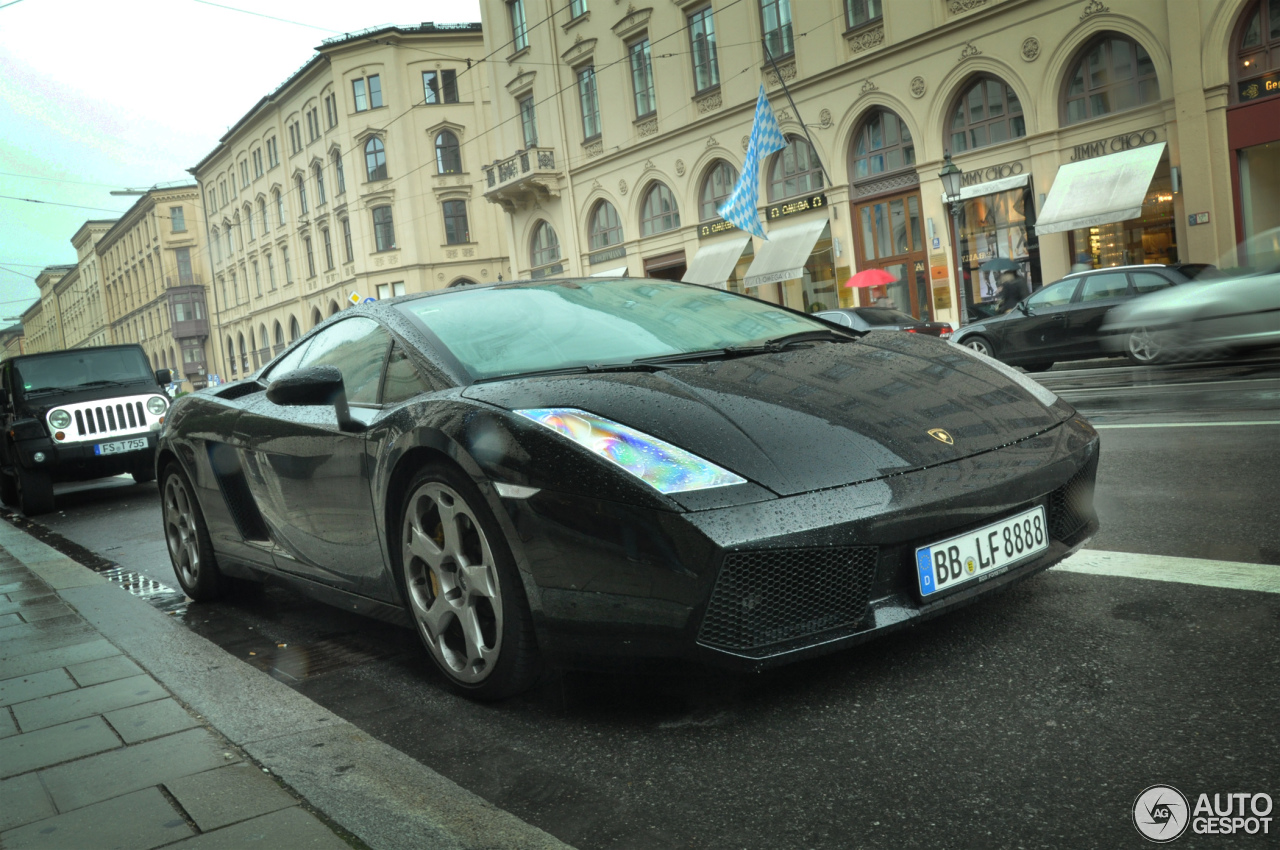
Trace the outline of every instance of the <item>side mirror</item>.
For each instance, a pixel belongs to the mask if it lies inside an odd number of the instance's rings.
[[[349,432],[358,432],[364,430],[364,424],[352,418],[346,397],[342,374],[337,367],[329,365],[302,368],[288,372],[268,384],[266,398],[274,404],[285,406],[306,406],[333,405],[340,429]]]
[[[165,386],[173,381],[172,372],[170,369],[160,369],[155,372],[155,376],[157,381],[161,386]]]
[[[1027,301],[1025,300],[1018,302],[1017,307],[1024,315],[1029,316],[1034,315]]]

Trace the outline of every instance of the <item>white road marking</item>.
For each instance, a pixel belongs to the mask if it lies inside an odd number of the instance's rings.
[[[1280,593],[1280,566],[1084,549],[1052,568],[1069,572],[1183,583],[1205,586],[1273,593]]]
[[[1103,424],[1090,423],[1096,430],[1109,429],[1173,428],[1180,427],[1229,427],[1252,426],[1275,426],[1280,425],[1280,421],[1223,421],[1205,422],[1161,423]]]

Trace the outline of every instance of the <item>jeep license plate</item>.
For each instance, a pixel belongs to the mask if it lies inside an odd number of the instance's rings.
[[[96,455],[107,455],[123,453],[132,451],[145,450],[148,444],[146,437],[109,443],[95,444],[94,449]]]

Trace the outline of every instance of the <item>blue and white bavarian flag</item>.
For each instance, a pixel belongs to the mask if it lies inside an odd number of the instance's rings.
[[[776,119],[761,85],[757,102],[753,125],[742,171],[737,184],[725,203],[718,211],[722,217],[742,230],[767,241],[767,237],[760,224],[757,212],[759,189],[759,170],[762,161],[771,154],[786,147],[787,143],[778,126]]]

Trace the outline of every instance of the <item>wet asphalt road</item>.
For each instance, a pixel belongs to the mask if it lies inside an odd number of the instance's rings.
[[[411,632],[336,611],[279,588],[216,606],[194,606],[162,593],[157,600],[201,634],[503,808],[582,848],[798,848],[982,846],[1144,846],[1129,820],[1132,799],[1151,783],[1171,783],[1186,792],[1266,791],[1279,801],[1280,596],[1051,571],[960,612],[856,650],[757,677],[682,672],[660,677],[571,673],[550,675],[533,694],[495,706],[478,706],[446,694]],[[1142,369],[1102,360],[1037,376],[1103,428],[1103,455],[1097,500],[1104,527],[1090,548],[1280,565],[1280,425],[1250,424],[1280,420],[1280,356],[1246,362]],[[59,512],[39,523],[85,548],[82,558],[116,561],[128,573],[175,585],[161,539],[155,486],[115,479],[60,491]],[[1274,846],[1275,839],[1187,835],[1178,846]]]

